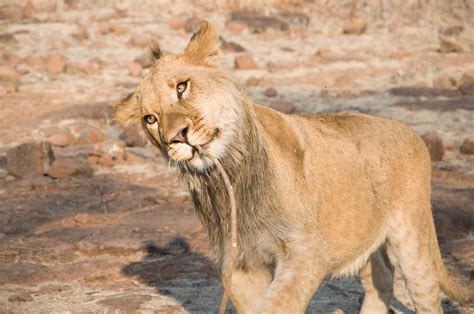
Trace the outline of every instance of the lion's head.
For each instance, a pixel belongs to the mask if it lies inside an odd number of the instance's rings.
[[[225,68],[216,33],[210,24],[203,20],[182,54],[171,54],[163,55],[157,43],[153,44],[151,50],[155,61],[149,72],[140,83],[135,92],[114,107],[115,116],[117,120],[123,123],[141,126],[150,142],[162,151],[165,156],[178,163],[184,163],[198,170],[203,170],[212,165],[212,161],[199,153],[194,146],[200,145],[212,156],[219,158],[225,153],[227,145],[237,133],[238,118],[241,110],[240,99],[240,92],[234,83],[229,71]]]

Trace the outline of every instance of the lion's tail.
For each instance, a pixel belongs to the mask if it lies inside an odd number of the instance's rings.
[[[448,298],[454,301],[461,303],[467,303],[474,300],[474,286],[472,283],[466,286],[456,282],[453,278],[451,278],[444,264],[437,239],[433,221],[432,226],[432,252],[434,259],[435,264],[438,272],[439,283],[441,288]]]

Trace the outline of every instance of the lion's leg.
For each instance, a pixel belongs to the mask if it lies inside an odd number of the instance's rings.
[[[269,271],[265,269],[259,270],[235,270],[232,275],[231,300],[238,313],[256,313],[256,306],[259,301],[263,299],[270,283],[272,279],[272,277]]]
[[[432,224],[431,208],[428,202],[423,209],[408,206],[405,210],[406,214],[416,213],[416,217],[405,218],[402,214],[394,220],[394,231],[389,234],[388,245],[389,256],[399,265],[407,287],[416,309],[416,313],[442,313],[440,298],[440,288],[438,276],[432,253],[431,237],[434,237],[431,224]]]
[[[256,313],[283,313],[304,313],[308,305],[311,298],[326,275],[325,267],[320,267],[326,264],[318,263],[318,256],[313,254],[294,254],[288,253],[289,258],[284,261],[279,262],[276,270],[274,279],[270,285],[265,297],[258,307]],[[301,247],[300,252],[310,252],[304,248]]]
[[[382,313],[388,313],[393,294],[394,274],[394,268],[391,264],[386,253],[386,248],[384,246],[374,252],[367,263],[362,269],[359,274],[365,293],[364,299],[361,310],[361,314]]]

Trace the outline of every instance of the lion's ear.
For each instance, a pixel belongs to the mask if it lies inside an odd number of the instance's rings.
[[[193,35],[190,41],[185,49],[184,54],[191,62],[197,65],[218,65],[222,62],[222,58],[220,48],[220,42],[214,29],[211,24],[210,24],[205,20],[201,22],[196,31]]]
[[[131,94],[120,102],[116,104],[113,108],[115,119],[120,122],[126,125],[135,125],[139,124],[141,116],[141,111],[135,94]]]

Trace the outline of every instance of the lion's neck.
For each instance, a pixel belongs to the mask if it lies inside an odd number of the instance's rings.
[[[248,242],[242,237],[252,237],[260,229],[264,227],[259,224],[264,220],[262,218],[266,211],[270,210],[272,200],[268,197],[270,189],[269,180],[270,176],[268,164],[268,157],[264,139],[259,131],[251,104],[245,103],[240,127],[241,133],[236,135],[234,140],[227,146],[225,155],[220,160],[229,177],[234,188],[237,206],[239,243]],[[183,176],[187,179],[199,218],[206,228],[210,242],[210,247],[222,250],[227,242],[230,228],[230,203],[224,183],[217,169],[214,168],[204,173],[193,173],[182,170]],[[213,252],[217,257],[222,255],[221,252]]]

